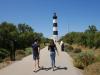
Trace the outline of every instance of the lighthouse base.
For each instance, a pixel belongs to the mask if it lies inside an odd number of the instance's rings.
[[[53,39],[55,43],[56,42],[58,41],[58,35],[53,35]]]

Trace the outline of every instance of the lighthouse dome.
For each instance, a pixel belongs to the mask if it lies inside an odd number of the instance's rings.
[[[54,13],[53,19],[57,19],[56,13]]]

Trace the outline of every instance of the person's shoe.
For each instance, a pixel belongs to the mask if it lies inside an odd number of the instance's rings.
[[[53,71],[55,71],[55,69],[53,67]]]
[[[38,68],[41,68],[39,65]]]
[[[36,69],[33,69],[33,72],[36,72]]]

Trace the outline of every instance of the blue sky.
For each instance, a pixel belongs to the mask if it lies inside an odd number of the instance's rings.
[[[37,32],[41,32],[45,35],[43,36],[50,37],[52,34],[52,17],[54,12],[56,12],[58,17],[58,26],[59,36],[61,36],[67,33],[68,31],[71,32],[73,31],[78,32],[78,31],[81,32],[87,29],[89,24],[90,25],[92,24],[96,25],[97,29],[100,30],[100,0],[0,0],[0,23],[4,21],[10,22],[15,24],[24,23],[28,24]],[[68,26],[69,24],[69,28],[68,30]]]

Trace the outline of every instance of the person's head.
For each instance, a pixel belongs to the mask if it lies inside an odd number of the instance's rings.
[[[64,42],[62,41],[61,41],[62,43]]]
[[[52,45],[54,45],[54,40],[51,40],[50,43]]]
[[[38,39],[35,39],[34,42],[34,44],[37,44],[38,43]]]

